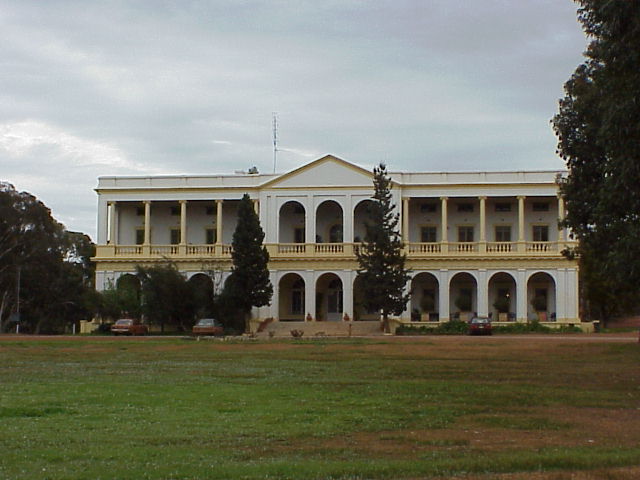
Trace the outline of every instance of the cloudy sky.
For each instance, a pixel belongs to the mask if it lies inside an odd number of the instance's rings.
[[[580,61],[587,42],[576,20],[576,5],[570,0],[179,0],[172,1],[0,0],[0,178],[40,197],[67,228],[95,235],[97,176],[119,174],[226,173],[256,165],[261,172],[273,171],[272,112],[278,113],[279,139],[278,171],[286,171],[329,153],[367,167],[384,160],[391,170],[459,170],[556,169],[564,166],[555,154],[556,140],[549,124],[564,84]]]

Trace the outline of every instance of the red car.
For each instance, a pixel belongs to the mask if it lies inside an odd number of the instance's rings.
[[[192,331],[194,335],[223,335],[223,326],[213,318],[204,318],[199,320],[193,328]]]
[[[148,334],[148,326],[143,324],[138,323],[132,319],[118,319],[115,324],[111,326],[111,332],[115,335],[123,334],[124,335],[144,335]]]
[[[474,316],[469,322],[469,327],[468,331],[469,335],[492,335],[492,331],[491,320],[487,317],[482,317]]]

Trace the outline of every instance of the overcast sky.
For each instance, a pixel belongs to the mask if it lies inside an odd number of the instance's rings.
[[[391,170],[483,170],[558,169],[564,166],[555,154],[556,140],[549,124],[564,84],[580,61],[587,42],[576,20],[576,5],[569,0],[360,0],[60,1],[0,0],[0,178],[41,198],[68,229],[86,232],[95,238],[97,176],[119,174],[229,173],[256,165],[261,172],[273,171],[272,112],[278,112],[279,138],[278,172],[289,170],[329,153],[366,167],[385,161]]]

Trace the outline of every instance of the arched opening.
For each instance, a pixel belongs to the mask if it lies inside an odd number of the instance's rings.
[[[488,301],[490,315],[493,321],[498,321],[502,322],[509,321],[515,321],[517,317],[517,294],[516,281],[513,276],[505,272],[500,272],[494,274],[490,279],[488,285]]]
[[[337,202],[329,200],[321,203],[317,209],[316,214],[316,243],[343,243],[343,212],[342,208]]]
[[[412,321],[439,321],[439,284],[437,278],[432,274],[427,272],[423,272],[415,275],[411,283],[411,317]]]
[[[187,283],[192,292],[194,304],[194,311],[197,319],[206,318],[212,318],[214,315],[214,284],[212,279],[207,275],[203,273],[197,273],[190,278]]]
[[[318,278],[316,285],[316,312],[315,319],[321,321],[338,321],[342,320],[343,314],[343,287],[341,279],[335,273],[325,273]]]
[[[538,320],[542,322],[556,320],[556,285],[552,276],[545,272],[539,272],[532,275],[527,282],[527,318],[530,320]]]
[[[370,200],[363,200],[357,204],[354,210],[354,236],[353,240],[355,243],[364,241],[366,233],[366,224],[371,222],[371,208],[374,202]]]
[[[288,273],[281,278],[279,284],[279,294],[278,301],[279,309],[278,316],[280,321],[303,321],[305,318],[305,283],[302,277],[295,273]]]
[[[289,201],[281,206],[279,214],[279,243],[305,243],[305,211],[304,207],[300,202],[294,201]]]
[[[477,280],[469,273],[465,272],[461,272],[454,275],[451,280],[449,287],[451,318],[466,321],[470,319],[472,315],[477,313]]]
[[[122,275],[117,279],[116,284],[116,288],[119,290],[130,290],[135,291],[139,294],[141,287],[140,280],[136,275],[127,273]]]

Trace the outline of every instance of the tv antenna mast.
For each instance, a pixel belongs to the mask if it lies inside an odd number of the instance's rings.
[[[277,146],[278,136],[278,125],[277,112],[272,112],[272,121],[273,143],[273,173],[276,173],[277,152],[278,150]]]

